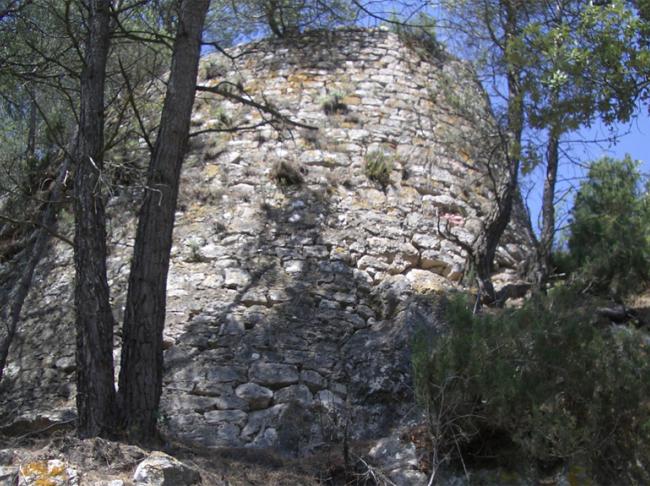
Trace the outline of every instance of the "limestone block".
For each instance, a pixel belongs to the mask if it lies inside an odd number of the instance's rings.
[[[278,434],[276,428],[270,427],[265,429],[262,433],[258,434],[252,442],[245,447],[268,448],[272,447],[277,444],[278,438]]]
[[[238,447],[243,445],[240,436],[241,431],[240,427],[234,424],[221,422],[223,423],[208,424],[200,423],[190,428],[186,428],[176,434],[180,440],[192,444],[198,445],[204,447]]]
[[[207,368],[206,373],[205,380],[215,383],[221,383],[237,381],[244,381],[245,372],[241,369],[229,366],[215,366]],[[210,364],[206,363],[206,367],[210,366]]]
[[[259,305],[265,305],[268,300],[266,294],[266,289],[258,287],[252,287],[247,290],[243,295],[241,299],[241,303],[246,306]]]
[[[449,266],[448,262],[444,260],[444,256],[439,252],[435,250],[425,250],[422,251],[419,265],[421,269],[426,270],[430,270],[440,275],[445,275]]]
[[[278,404],[266,409],[258,411],[254,411],[249,414],[246,426],[242,429],[241,436],[243,440],[250,440],[257,434],[268,426],[275,424],[282,413],[288,408],[288,404]]]
[[[300,380],[296,366],[286,364],[276,363],[254,362],[249,369],[249,380],[260,385],[265,385],[275,387],[294,384]]]
[[[450,288],[449,282],[443,277],[433,272],[425,270],[413,269],[406,273],[406,277],[412,288],[418,292],[429,292],[431,291],[436,292]]]
[[[390,472],[388,476],[395,486],[424,486],[428,484],[429,477],[421,471],[412,469],[397,469]]]
[[[0,466],[0,484],[3,485],[12,486],[15,484],[19,474],[19,468],[16,466],[11,466],[8,465],[4,466]]]
[[[198,251],[201,257],[206,260],[214,260],[226,256],[230,254],[229,250],[224,246],[213,243],[210,243],[200,247]]]
[[[329,411],[333,411],[341,407],[344,403],[343,399],[329,390],[321,390],[317,395],[315,401],[323,408]]]
[[[64,357],[57,359],[55,363],[55,367],[65,372],[73,372],[76,368],[76,362],[74,356]]]
[[[18,477],[18,486],[39,486],[43,484],[50,486],[79,486],[79,476],[77,470],[67,463],[58,459],[53,459],[46,461],[35,461],[20,465]]]
[[[13,462],[14,455],[14,451],[10,449],[0,449],[0,466],[8,466],[12,464]]]
[[[321,299],[319,303],[319,309],[331,309],[333,310],[340,309],[341,306],[338,302],[327,299]]]
[[[294,274],[303,272],[303,271],[305,267],[305,262],[302,260],[292,260],[285,262],[284,267],[284,268],[287,273]]]
[[[384,470],[390,471],[396,469],[417,468],[418,463],[415,445],[409,442],[402,442],[398,437],[390,437],[379,439],[369,452],[369,456],[373,462]]]
[[[223,399],[224,390],[232,388],[230,386],[223,383],[215,382],[204,378],[197,381],[190,390],[193,394],[212,397],[220,397]]]
[[[312,391],[317,391],[322,389],[326,386],[327,382],[318,372],[311,370],[302,370],[300,373],[300,381],[306,385]]]
[[[356,293],[353,289],[352,291],[348,292],[335,292],[332,296],[333,300],[340,303],[349,304],[353,304],[357,302]]]
[[[194,429],[198,425],[203,423],[203,415],[196,413],[179,414],[174,415],[169,419],[168,426],[170,430],[177,432]]]
[[[285,288],[272,288],[268,290],[268,301],[273,304],[282,303],[290,300],[290,297]],[[299,271],[294,273],[300,273]]]
[[[227,268],[224,272],[224,285],[228,288],[236,289],[246,287],[251,281],[251,275],[246,271],[242,269],[238,268]]]
[[[250,408],[249,407],[248,402],[234,395],[227,394],[215,398],[215,405],[218,410],[225,410],[236,409],[246,411]]]
[[[161,400],[161,405],[164,410],[173,411],[175,413],[200,412],[216,408],[218,403],[218,398],[212,397],[191,395],[187,393],[163,393]]]
[[[306,385],[302,384],[296,384],[298,385],[293,385],[277,390],[274,395],[274,403],[298,403],[304,406],[309,406],[313,400],[312,393]]]
[[[416,247],[423,249],[431,250],[435,250],[439,249],[440,245],[440,239],[436,237],[429,234],[423,234],[417,233],[413,235],[412,242]]]
[[[358,268],[362,270],[366,270],[371,268],[375,270],[388,270],[389,266],[388,262],[384,259],[368,255],[365,255],[358,260],[357,264]]]
[[[394,257],[387,270],[389,274],[394,275],[401,274],[410,268],[417,264],[418,258],[415,259],[411,257],[405,257],[405,255],[399,254]]]
[[[339,396],[344,397],[347,395],[347,386],[342,383],[334,382],[332,382],[329,387],[332,392]]]
[[[242,427],[247,420],[248,414],[242,411],[238,410],[219,410],[217,411],[212,411],[204,413],[205,422],[208,424],[215,424],[230,423]]]
[[[321,245],[316,245],[312,246],[307,246],[303,247],[303,254],[308,258],[323,258],[329,256],[329,252],[325,246]]]
[[[247,383],[239,386],[235,389],[235,394],[241,399],[247,402],[251,410],[259,410],[267,407],[273,397],[273,392],[269,389],[256,384],[257,383]]]
[[[161,452],[156,451],[138,465],[134,474],[133,479],[136,486],[188,486],[199,484],[201,480],[199,472],[170,456]]]

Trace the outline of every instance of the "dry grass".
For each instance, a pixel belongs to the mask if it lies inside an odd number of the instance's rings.
[[[367,485],[376,484],[361,460],[356,462],[354,466],[346,463],[340,446],[303,458],[285,458],[270,450],[241,448],[223,448],[219,449],[192,447],[186,445],[168,443],[159,448],[200,472],[203,486],[249,486],[253,485],[276,486],[294,485],[299,486],[326,485]],[[20,466],[46,462],[52,459],[61,459],[79,472],[82,486],[93,485],[102,480],[122,480],[126,485],[130,485],[137,465],[148,455],[149,451],[133,445],[96,438],[84,440],[77,438],[72,430],[59,431],[45,437],[0,437],[0,443],[13,451],[13,466]],[[351,457],[361,457],[367,450],[367,444],[350,444]]]

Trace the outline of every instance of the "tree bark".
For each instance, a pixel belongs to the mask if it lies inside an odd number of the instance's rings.
[[[555,234],[555,191],[557,179],[557,174],[559,162],[559,149],[560,129],[554,125],[549,130],[549,137],[546,160],[547,164],[542,200],[542,225],[540,239],[538,245],[537,266],[535,278],[535,283],[538,288],[541,288],[547,280],[552,270],[552,264],[551,259],[553,242]]]
[[[521,156],[521,140],[523,129],[523,105],[520,76],[517,67],[506,60],[506,73],[508,93],[507,110],[507,124],[506,131],[503,141],[507,166],[505,177],[500,187],[495,188],[496,203],[493,210],[488,216],[484,225],[483,233],[474,244],[471,253],[472,265],[475,271],[481,297],[484,303],[494,303],[497,298],[491,279],[494,258],[498,244],[510,220],[515,196],[518,189],[518,178]],[[504,55],[507,59],[512,40],[518,33],[517,4],[510,0],[505,0],[502,5],[505,11],[504,34]]]
[[[22,309],[32,283],[34,271],[44,255],[50,235],[50,231],[54,228],[57,216],[57,209],[63,193],[63,184],[68,168],[68,160],[65,159],[60,169],[56,180],[51,190],[41,216],[40,226],[35,231],[31,246],[27,253],[28,257],[22,272],[15,285],[13,292],[13,303],[9,295],[7,305],[11,304],[8,314],[3,307],[2,317],[6,322],[6,337],[0,344],[0,381],[1,381],[11,345],[16,334]]]
[[[29,123],[27,141],[26,152],[25,154],[28,159],[32,159],[35,157],[36,141],[37,110],[35,95],[30,88],[30,106]]]
[[[129,437],[134,441],[147,442],[155,438],[159,404],[162,387],[162,335],[165,321],[166,287],[175,214],[182,162],[186,151],[192,108],[194,100],[203,26],[209,0],[184,0],[180,7],[178,28],[173,50],[171,71],[158,134],[147,177],[147,190],[140,212],[130,276],[123,330],[123,342],[119,383],[119,398],[123,424]]]
[[[78,434],[82,437],[106,435],[113,431],[115,395],[113,359],[113,330],[114,320],[109,302],[109,290],[106,273],[106,227],[101,175],[103,168],[104,100],[105,71],[110,42],[110,18],[111,0],[88,0],[86,4],[89,14],[84,68],[81,77],[80,123],[75,157],[74,208],[75,218],[74,259],[76,275],[75,285],[77,394]]]

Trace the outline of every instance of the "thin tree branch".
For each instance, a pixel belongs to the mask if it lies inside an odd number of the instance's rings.
[[[281,113],[275,108],[267,104],[258,102],[243,95],[248,95],[238,86],[232,82],[224,81],[214,86],[197,85],[197,91],[215,93],[225,98],[233,100],[248,106],[254,107],[260,111],[271,115],[282,122],[292,126],[312,130],[318,130],[318,127],[298,122]],[[242,93],[241,95],[234,92],[230,88],[234,88]]]

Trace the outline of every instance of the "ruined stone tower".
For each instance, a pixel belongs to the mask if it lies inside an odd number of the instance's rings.
[[[185,164],[168,287],[164,390],[160,422],[171,437],[204,446],[253,446],[277,448],[288,454],[305,454],[340,436],[346,427],[353,438],[375,438],[384,436],[415,413],[410,374],[409,343],[415,329],[428,328],[435,334],[434,295],[458,286],[464,271],[465,255],[456,240],[471,242],[493,202],[494,182],[502,171],[486,98],[465,64],[383,30],[349,30],[307,34],[292,42],[264,41],[233,48],[228,55],[211,55],[203,60],[200,84],[227,90],[255,103],[244,104],[200,91],[193,120],[192,147]],[[60,420],[74,410],[74,346],[71,250],[57,242],[47,263],[43,265],[12,354],[0,397],[4,424]],[[121,317],[134,217],[134,191],[121,191],[109,201],[113,245],[110,260],[111,283],[116,317]],[[497,255],[498,280],[510,279],[528,251],[526,221],[515,219]],[[286,117],[283,123],[255,106],[257,102]]]

